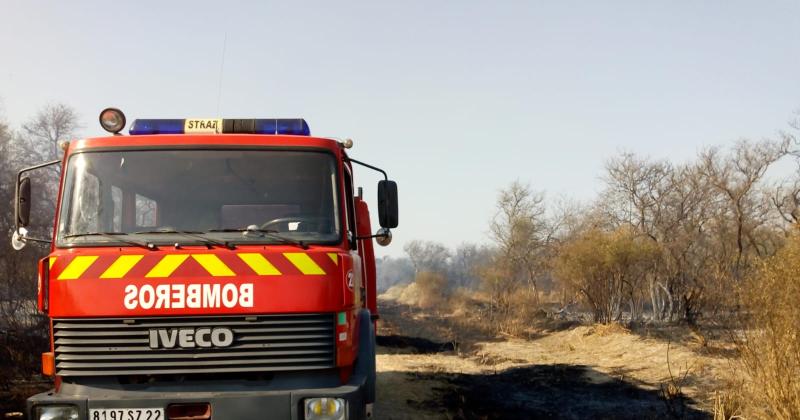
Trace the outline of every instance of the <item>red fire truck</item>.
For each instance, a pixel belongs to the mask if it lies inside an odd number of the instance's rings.
[[[50,319],[51,348],[41,356],[43,374],[54,376],[55,389],[29,398],[27,417],[37,420],[76,419],[106,420],[227,419],[361,419],[370,416],[375,396],[375,324],[378,317],[373,239],[382,246],[391,243],[391,229],[398,225],[397,186],[381,169],[348,157],[352,141],[312,137],[303,119],[140,119],[133,122],[127,136],[119,134],[126,125],[124,114],[110,107],[99,115],[102,127],[114,135],[63,143],[64,159],[21,170],[17,178],[16,229],[12,241],[17,250],[30,241],[50,242],[50,254],[39,262],[38,305]],[[34,237],[26,229],[30,222],[31,180],[24,174],[49,165],[63,165],[52,240]],[[372,235],[368,207],[352,178],[354,164],[382,172],[377,203],[381,229]]]

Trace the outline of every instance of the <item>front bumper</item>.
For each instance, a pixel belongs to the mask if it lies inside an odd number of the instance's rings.
[[[304,420],[303,399],[313,397],[333,397],[342,398],[347,401],[347,420],[361,420],[365,419],[364,381],[352,381],[348,384],[336,387],[281,390],[247,391],[236,390],[226,391],[174,391],[170,392],[110,389],[101,387],[64,385],[58,393],[52,391],[36,395],[28,399],[27,406],[28,418],[36,420],[33,416],[36,406],[50,404],[73,404],[78,407],[81,419],[89,419],[89,409],[98,408],[166,408],[169,404],[180,403],[211,403],[213,420],[237,419]]]

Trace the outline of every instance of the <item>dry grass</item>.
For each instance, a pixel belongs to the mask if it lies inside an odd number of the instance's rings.
[[[778,254],[764,261],[757,273],[745,284],[742,291],[743,313],[747,314],[741,339],[738,344],[741,355],[741,370],[743,386],[732,390],[719,401],[719,418],[730,418],[740,411],[749,418],[800,419],[800,347],[800,310],[797,306],[800,302],[800,237],[796,233]]]
[[[731,420],[744,418],[742,415],[743,409],[742,402],[743,402],[741,397],[735,394],[728,392],[716,392],[714,400],[714,420]]]

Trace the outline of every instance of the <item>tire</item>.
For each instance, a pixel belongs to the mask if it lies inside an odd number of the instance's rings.
[[[376,398],[376,384],[377,380],[376,367],[376,348],[375,329],[368,310],[364,309],[359,315],[359,337],[360,341],[358,358],[357,363],[358,372],[366,376],[365,387],[365,403],[370,404],[374,403]]]

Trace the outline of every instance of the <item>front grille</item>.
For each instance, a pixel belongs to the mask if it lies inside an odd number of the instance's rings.
[[[53,319],[56,373],[63,376],[93,376],[260,372],[322,369],[335,367],[335,327],[333,314],[283,314],[279,315],[192,317],[172,317],[117,319]],[[209,328],[226,327],[234,332],[234,341],[230,347],[151,349],[149,339],[149,329]]]

